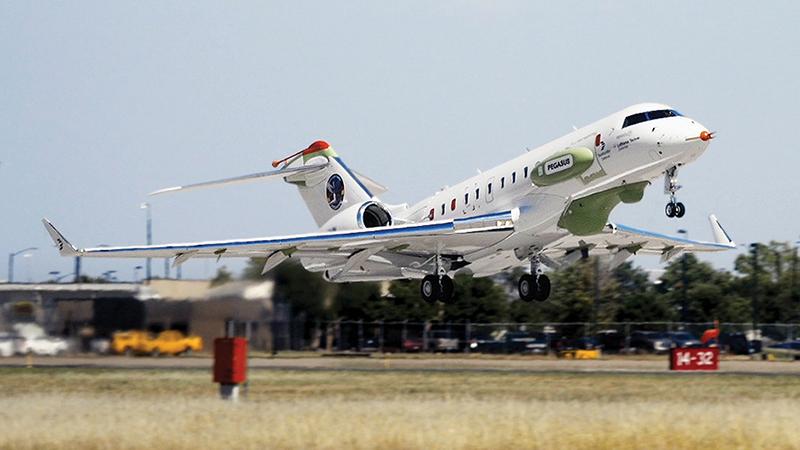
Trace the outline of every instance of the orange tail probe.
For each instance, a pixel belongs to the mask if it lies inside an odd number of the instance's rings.
[[[281,163],[285,163],[288,165],[287,161],[292,160],[302,155],[306,155],[329,148],[330,147],[328,143],[320,140],[321,141],[316,141],[306,148],[284,158],[279,160],[274,160],[271,165],[276,169]]]

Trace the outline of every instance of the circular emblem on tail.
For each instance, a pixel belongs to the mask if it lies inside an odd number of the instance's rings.
[[[327,202],[331,209],[338,210],[343,202],[344,196],[344,183],[340,175],[334,174],[327,180],[326,191]]]

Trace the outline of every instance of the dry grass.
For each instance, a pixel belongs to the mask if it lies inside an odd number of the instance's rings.
[[[800,378],[789,377],[544,374],[254,371],[248,399],[235,405],[217,401],[215,387],[206,371],[0,369],[0,448],[45,448],[49,447],[112,448],[497,448],[800,448],[800,432],[797,426],[800,404]]]

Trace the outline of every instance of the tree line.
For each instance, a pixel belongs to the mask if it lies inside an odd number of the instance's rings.
[[[465,275],[456,276],[454,298],[450,304],[427,304],[420,297],[418,280],[397,280],[387,284],[365,282],[335,284],[324,281],[320,274],[306,272],[297,262],[287,261],[266,276],[275,280],[275,299],[290,304],[293,320],[316,321],[349,320],[378,321],[428,321],[485,323],[490,322],[648,322],[652,321],[788,323],[800,321],[800,293],[798,287],[798,256],[795,248],[786,243],[753,244],[749,253],[738,256],[732,271],[714,268],[711,264],[699,260],[692,254],[685,254],[672,259],[658,279],[652,282],[647,271],[628,262],[610,270],[605,260],[593,257],[581,260],[567,268],[549,273],[553,288],[549,301],[527,303],[518,299],[515,285],[523,269],[488,278],[475,278]],[[255,280],[265,278],[260,273],[265,259],[254,258],[249,261],[242,278]],[[234,278],[230,273],[221,268],[213,282],[218,285]]]

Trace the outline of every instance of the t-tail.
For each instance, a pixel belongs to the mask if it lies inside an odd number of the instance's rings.
[[[385,190],[380,185],[352,171],[342,160],[328,143],[324,141],[316,141],[306,149],[287,158],[273,163],[288,165],[301,158],[303,166],[323,167],[319,170],[295,174],[285,177],[285,181],[295,185],[318,226],[324,229],[341,228],[348,227],[343,223],[339,224],[334,218],[339,214],[356,206],[360,207],[372,202],[378,202],[376,194]]]
[[[154,195],[268,179],[281,178],[297,187],[308,209],[318,226],[324,230],[350,229],[392,225],[392,215],[376,196],[386,191],[384,187],[372,180],[351,170],[341,159],[326,141],[316,141],[306,148],[284,158],[271,163],[276,170],[161,189],[150,194]]]

